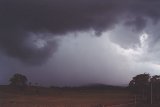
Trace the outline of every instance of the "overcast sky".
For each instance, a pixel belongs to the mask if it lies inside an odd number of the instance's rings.
[[[160,21],[160,0],[0,0],[0,84],[7,84],[10,77],[15,73],[20,73],[26,75],[31,82],[46,86],[75,86],[96,83],[115,85],[127,85],[132,78],[134,76],[141,73],[149,73],[152,75],[160,75]]]

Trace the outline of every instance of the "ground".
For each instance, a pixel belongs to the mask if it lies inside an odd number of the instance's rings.
[[[133,96],[128,90],[124,89],[101,89],[83,88],[85,89],[77,88],[54,88],[34,87],[29,87],[24,90],[12,88],[13,87],[4,86],[2,87],[1,85],[0,90],[0,107],[110,107],[111,105],[115,105],[122,104],[117,107],[125,107],[129,106],[130,107],[134,106],[134,98]],[[126,105],[122,105],[124,104],[128,104]]]

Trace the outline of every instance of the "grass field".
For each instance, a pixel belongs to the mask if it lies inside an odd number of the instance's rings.
[[[60,88],[62,89],[56,88],[40,88],[32,87],[25,89],[27,90],[22,91],[5,86],[1,87],[0,88],[0,107],[103,107],[102,105],[106,106],[107,107],[107,105],[111,105],[127,103],[133,101],[133,97],[127,90],[123,89],[78,89],[68,89]]]

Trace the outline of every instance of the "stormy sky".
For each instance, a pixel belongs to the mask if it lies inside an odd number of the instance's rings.
[[[151,75],[160,74],[160,6],[160,0],[0,0],[0,84],[7,84],[10,77],[15,73],[20,73],[26,75],[31,82],[46,86],[76,86],[88,84],[97,83],[116,85],[126,85],[133,76],[142,73],[150,73]]]

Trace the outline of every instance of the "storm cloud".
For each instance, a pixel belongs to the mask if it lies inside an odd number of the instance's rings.
[[[160,13],[160,2],[157,0],[100,0],[102,1],[96,0],[37,0],[0,0],[0,47],[3,52],[12,57],[17,58],[22,61],[31,64],[37,64],[45,62],[57,49],[57,42],[54,38],[58,36],[66,36],[69,32],[89,31],[93,30],[99,37],[104,31],[112,29],[121,22],[124,22],[124,25],[129,26],[136,32],[141,31],[147,26],[147,21],[150,20],[155,24],[159,21]],[[135,36],[135,40],[138,40],[138,37]]]

